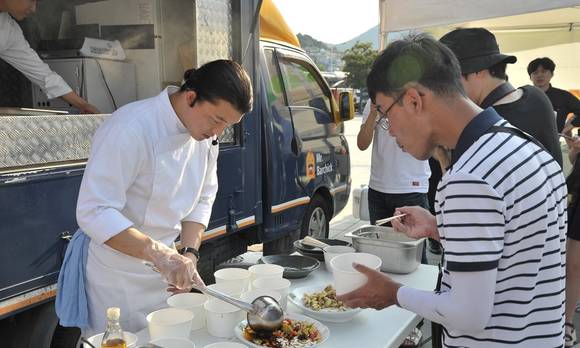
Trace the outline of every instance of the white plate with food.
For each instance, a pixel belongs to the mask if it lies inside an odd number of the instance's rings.
[[[288,295],[288,299],[295,305],[305,314],[310,317],[323,321],[339,323],[349,321],[358,313],[363,309],[359,308],[354,309],[345,306],[341,302],[336,300],[336,292],[334,287],[330,284],[316,286],[296,288]]]
[[[318,346],[328,339],[330,332],[328,327],[313,319],[303,315],[292,313],[285,313],[285,318],[283,322],[282,327],[267,338],[255,336],[253,330],[247,325],[247,321],[245,320],[236,325],[234,331],[237,338],[251,347],[260,348],[268,347],[283,348],[309,348]]]

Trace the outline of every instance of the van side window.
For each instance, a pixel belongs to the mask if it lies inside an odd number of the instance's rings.
[[[267,71],[262,72],[266,74],[266,92],[267,102],[271,107],[273,112],[278,115],[289,119],[289,113],[284,111],[286,107],[282,82],[281,77],[278,71],[274,51],[273,49],[264,49],[265,63]]]
[[[312,73],[303,66],[294,61],[291,61],[283,59],[281,62],[281,67],[286,85],[286,89],[288,96],[290,106],[304,106],[317,108],[330,114],[330,105],[329,98],[325,96],[321,87]]]
[[[321,77],[317,78],[316,74],[318,74],[310,64],[305,61],[301,61],[294,59],[288,59],[281,57],[280,63],[284,84],[295,127],[299,135],[303,138],[326,136],[328,124],[332,123],[330,100],[329,96],[324,93],[324,89],[320,84]]]

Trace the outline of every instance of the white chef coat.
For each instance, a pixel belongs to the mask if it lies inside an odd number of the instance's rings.
[[[166,292],[167,285],[158,274],[143,265],[142,261],[108,247],[104,242],[125,229],[132,226],[156,240],[170,246],[179,235],[182,221],[192,221],[200,223],[207,227],[218,186],[216,168],[219,147],[211,145],[211,140],[197,141],[191,137],[175,113],[168,96],[176,91],[177,87],[169,87],[158,96],[126,105],[119,109],[99,128],[94,137],[89,161],[81,185],[77,207],[77,220],[80,228],[91,238],[86,269],[86,284],[89,307],[89,319],[91,327],[82,334],[89,335],[104,331],[106,324],[106,308],[116,306],[121,308],[121,325],[126,330],[135,332],[147,326],[145,317],[149,312],[166,306],[165,302],[170,293]]]
[[[25,38],[21,29],[14,19],[10,16],[8,12],[0,12],[0,59],[2,59],[24,74],[27,78],[40,87],[47,95],[49,99],[59,97],[72,91],[66,82],[57,74],[51,70],[47,64],[43,62],[35,51],[30,46]]]
[[[429,186],[429,178],[431,173],[428,161],[424,161],[418,160],[408,153],[403,151],[397,143],[395,138],[386,131],[377,125],[374,130],[369,187],[376,191],[389,194],[422,193],[427,193]],[[364,125],[370,113],[371,101],[369,100],[366,104],[363,113],[362,125]]]

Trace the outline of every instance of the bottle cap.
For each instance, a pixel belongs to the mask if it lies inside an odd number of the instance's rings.
[[[120,316],[120,308],[116,307],[110,307],[112,308],[108,308],[106,314],[108,319],[111,320],[119,320]]]

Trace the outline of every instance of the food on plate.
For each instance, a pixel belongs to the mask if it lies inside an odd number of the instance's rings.
[[[313,323],[307,321],[303,321],[291,319],[284,319],[281,328],[275,331],[269,336],[257,335],[247,324],[244,330],[244,338],[253,343],[261,346],[273,348],[299,348],[312,346],[318,343],[322,338],[320,332]]]
[[[317,311],[324,309],[329,309],[341,311],[345,311],[349,309],[340,301],[336,299],[336,289],[331,285],[327,285],[322,291],[309,294],[305,293],[303,298],[303,302],[305,306],[314,310]]]

